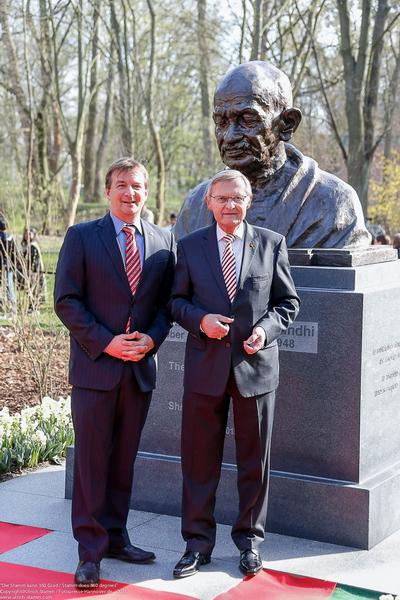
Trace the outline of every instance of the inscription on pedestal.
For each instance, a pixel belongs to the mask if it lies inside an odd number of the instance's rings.
[[[182,343],[186,342],[187,336],[187,331],[181,327],[181,326],[176,323],[174,323],[166,339],[166,341],[178,342]]]
[[[280,350],[285,351],[318,354],[318,322],[311,322],[295,321],[278,340],[278,346]]]
[[[381,398],[398,389],[400,385],[400,339],[391,343],[384,344],[378,347],[372,349],[372,354],[373,356],[382,370],[377,380],[377,386],[374,391],[374,397],[377,398],[377,397]]]

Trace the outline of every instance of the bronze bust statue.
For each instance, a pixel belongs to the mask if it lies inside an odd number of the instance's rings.
[[[313,159],[305,156],[296,148],[288,143],[301,121],[301,111],[292,107],[292,94],[290,82],[284,73],[267,62],[254,61],[242,64],[228,72],[218,84],[214,97],[214,110],[215,134],[222,160],[229,168],[240,170],[252,182],[253,200],[246,217],[250,223],[271,229],[285,235],[289,247],[304,248],[318,247],[333,248],[369,246],[370,237],[365,225],[361,205],[354,189],[335,176],[321,170]],[[208,182],[204,181],[192,190],[185,200],[173,231],[178,239],[194,230],[212,223],[212,214],[203,202]]]

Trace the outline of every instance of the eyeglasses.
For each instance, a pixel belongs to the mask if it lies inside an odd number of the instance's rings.
[[[226,196],[209,196],[212,198],[216,201],[217,204],[222,205],[232,202],[236,204],[241,205],[245,203],[248,197],[249,196],[232,196],[234,197]]]

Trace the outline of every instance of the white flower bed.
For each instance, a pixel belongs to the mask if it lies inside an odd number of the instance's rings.
[[[38,463],[63,456],[68,445],[73,444],[73,429],[70,408],[70,398],[55,400],[46,396],[39,405],[24,409],[19,413],[10,415],[7,407],[0,410],[0,474],[24,467],[35,467]]]

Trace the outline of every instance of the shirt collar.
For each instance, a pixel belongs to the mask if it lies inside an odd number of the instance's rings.
[[[244,222],[242,222],[238,228],[235,233],[235,238],[243,239],[244,235]],[[217,239],[219,243],[221,240],[226,234],[217,223],[216,226]]]
[[[117,237],[121,232],[122,230],[128,224],[120,219],[111,212],[110,211],[110,216],[113,222]],[[139,219],[133,224],[138,232],[142,235],[143,235],[142,224],[140,219]]]

